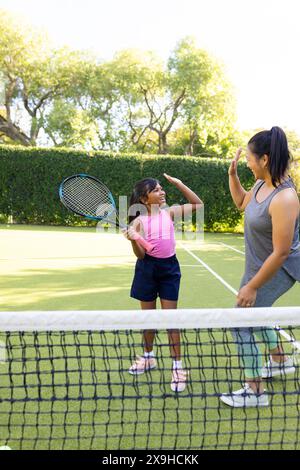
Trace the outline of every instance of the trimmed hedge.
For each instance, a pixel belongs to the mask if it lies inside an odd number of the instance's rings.
[[[58,225],[88,225],[92,223],[69,213],[61,204],[58,195],[58,187],[63,178],[73,174],[82,172],[96,176],[103,180],[112,191],[117,201],[120,195],[130,195],[135,182],[147,176],[156,177],[161,181],[167,193],[167,200],[169,205],[184,202],[177,189],[164,180],[164,172],[181,179],[197,193],[205,203],[205,225],[206,229],[212,229],[218,224],[234,227],[241,221],[241,214],[233,205],[229,191],[227,174],[229,162],[225,160],[177,156],[154,156],[119,154],[110,154],[103,152],[99,152],[88,155],[82,151],[76,151],[69,149],[59,149],[29,148],[9,146],[0,146],[0,212],[2,222],[6,222],[12,217],[15,223]],[[240,163],[239,168],[240,180],[245,188],[249,189],[253,183],[253,178],[245,163]]]

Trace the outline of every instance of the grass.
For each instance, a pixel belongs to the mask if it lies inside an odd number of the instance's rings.
[[[228,375],[237,389],[242,378],[230,332],[205,332],[199,336],[192,332],[182,333],[182,347],[186,366],[190,371],[190,381],[185,392],[177,394],[170,390],[171,364],[166,332],[160,332],[156,340],[158,369],[138,377],[131,376],[127,371],[132,359],[142,351],[140,333],[107,334],[104,345],[104,334],[87,332],[39,335],[39,349],[34,334],[11,335],[6,341],[8,360],[0,365],[0,445],[8,445],[14,449],[127,449],[134,448],[173,449],[256,449],[299,449],[299,371],[288,380],[276,380],[266,385],[272,405],[265,409],[231,409],[220,403],[217,394],[228,391]],[[98,234],[91,228],[7,227],[1,226],[1,232],[0,264],[2,273],[0,311],[47,310],[109,310],[138,309],[137,301],[128,297],[135,261],[127,241],[118,235]],[[233,307],[235,298],[233,294],[186,251],[178,245],[177,252],[183,274],[179,306],[183,308],[200,308]],[[219,234],[207,233],[204,243],[184,242],[189,249],[237,290],[243,273],[243,236],[238,234]],[[276,305],[299,305],[300,289],[299,283],[278,301]],[[109,357],[106,344],[110,344]],[[9,378],[13,377],[13,388]]]

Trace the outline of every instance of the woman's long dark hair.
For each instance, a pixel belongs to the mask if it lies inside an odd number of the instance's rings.
[[[130,224],[136,217],[137,217],[142,213],[138,210],[133,214],[130,213],[130,208],[135,205],[137,205],[144,204],[142,200],[143,199],[152,191],[154,190],[159,182],[157,179],[153,178],[145,178],[145,179],[138,181],[135,185],[132,195],[131,194],[129,205],[130,203],[129,212],[129,217],[128,219]]]
[[[275,126],[269,131],[262,131],[256,134],[249,140],[248,145],[251,151],[260,159],[266,154],[269,158],[268,163],[268,168],[272,179],[272,183],[275,188],[279,183],[289,167],[291,156],[289,150],[286,136],[283,130],[279,127]]]

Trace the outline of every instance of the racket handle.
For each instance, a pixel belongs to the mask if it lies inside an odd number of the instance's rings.
[[[140,236],[139,235],[136,239],[137,242],[144,248],[146,252],[151,252],[153,249],[154,248],[153,245],[148,242]]]

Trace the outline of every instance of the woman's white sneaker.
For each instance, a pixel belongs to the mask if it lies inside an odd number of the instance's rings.
[[[264,407],[269,405],[268,397],[266,393],[257,394],[250,388],[249,384],[245,383],[242,389],[236,391],[228,394],[223,394],[220,396],[220,400],[229,406],[234,407]]]

